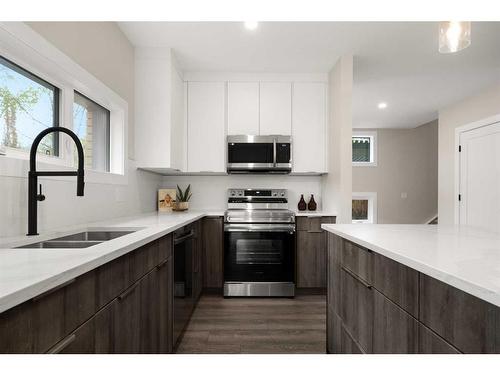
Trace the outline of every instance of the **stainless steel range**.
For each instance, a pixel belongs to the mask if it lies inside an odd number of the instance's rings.
[[[228,189],[228,209],[225,214],[224,233],[225,238],[224,257],[224,296],[260,296],[293,297],[295,292],[294,276],[295,264],[295,214],[288,209],[288,197],[286,189]]]

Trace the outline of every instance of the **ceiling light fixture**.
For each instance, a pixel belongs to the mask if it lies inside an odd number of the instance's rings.
[[[387,103],[383,102],[380,103],[376,106],[380,109],[384,109],[387,108]]]
[[[439,53],[454,53],[466,48],[471,44],[471,22],[464,22],[449,21],[445,22],[440,22],[439,27]]]
[[[258,26],[258,22],[252,21],[245,21],[244,24],[245,28],[249,30],[255,30]]]

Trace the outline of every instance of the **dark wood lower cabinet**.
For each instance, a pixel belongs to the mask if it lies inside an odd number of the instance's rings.
[[[173,307],[173,272],[172,235],[168,235],[163,238],[131,252],[77,278],[57,287],[5,312],[0,314],[0,353],[171,353],[173,349],[172,341]]]
[[[327,288],[327,234],[321,228],[321,224],[334,223],[336,217],[296,217],[296,224],[297,229],[296,236],[296,282],[298,288]]]
[[[327,340],[329,353],[437,353],[442,354],[465,353],[500,353],[500,308],[468,294],[460,290],[378,254],[366,250],[336,235],[329,234],[328,243],[328,263]]]

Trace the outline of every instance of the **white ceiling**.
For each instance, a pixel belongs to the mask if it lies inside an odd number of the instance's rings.
[[[329,71],[339,57],[345,54],[353,54],[355,58],[354,74],[353,127],[411,128],[435,119],[439,109],[476,93],[489,86],[500,83],[500,22],[473,22],[472,27],[472,46],[458,53],[446,55],[437,52],[438,23],[428,22],[272,22],[260,23],[256,31],[247,31],[240,22],[121,22],[119,25],[134,46],[155,46],[172,47],[183,71],[212,72],[320,73]],[[388,106],[385,110],[379,110],[376,105],[382,101],[387,102]]]

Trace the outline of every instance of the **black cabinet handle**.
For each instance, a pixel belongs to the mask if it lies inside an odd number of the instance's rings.
[[[373,286],[361,278],[353,272],[347,268],[343,266],[340,268],[344,271],[359,282],[365,287],[369,289],[373,288],[371,287]]]
[[[47,354],[57,354],[61,352],[73,342],[74,342],[76,338],[76,334],[72,334],[64,339],[53,347],[47,351]]]
[[[157,271],[158,270],[164,267],[166,264],[168,260],[169,259],[166,259],[164,260],[156,266]]]
[[[119,294],[118,300],[120,301],[124,299],[128,296],[135,290],[138,285],[138,283],[136,283],[120,295]]]

